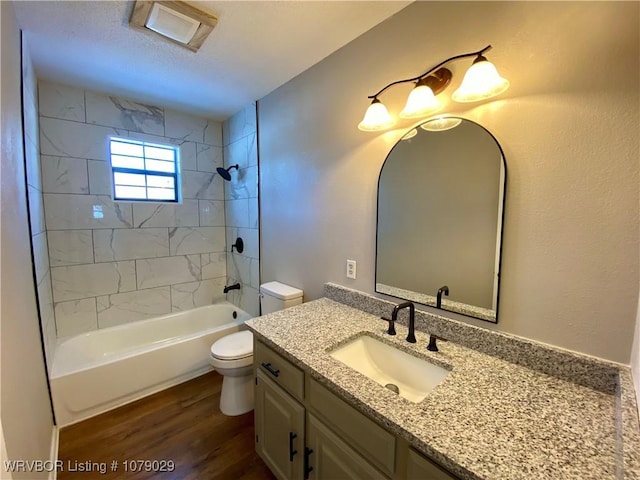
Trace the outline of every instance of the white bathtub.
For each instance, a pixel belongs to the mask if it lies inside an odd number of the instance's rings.
[[[61,341],[55,351],[50,380],[52,397],[58,426],[65,426],[104,412],[145,396],[177,384],[212,370],[209,361],[210,347],[215,340],[229,333],[244,329],[243,322],[252,317],[244,311],[227,302],[217,304],[90,332]]]

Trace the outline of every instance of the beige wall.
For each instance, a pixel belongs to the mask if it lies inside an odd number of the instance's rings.
[[[46,382],[43,353],[40,340],[39,325],[34,287],[26,202],[25,174],[22,141],[22,125],[20,103],[20,37],[11,2],[0,2],[1,14],[2,49],[1,108],[1,203],[2,207],[1,228],[1,265],[0,316],[2,320],[0,336],[1,346],[1,379],[2,429],[9,459],[49,460],[53,424]],[[13,478],[47,478],[47,472],[40,473],[28,472],[13,475]]]
[[[508,171],[499,322],[496,327],[482,321],[466,321],[611,360],[629,364],[638,300],[638,252],[639,56],[639,3],[506,2],[416,2],[259,101],[262,263],[263,281],[278,280],[304,289],[306,300],[321,297],[323,282],[332,281],[367,292],[374,292],[376,189],[378,172],[390,147],[412,124],[405,121],[399,130],[380,134],[359,132],[356,127],[368,105],[367,96],[392,81],[413,76],[450,56],[493,45],[488,56],[513,85],[500,99],[475,106],[452,104],[444,109],[478,122],[494,134],[504,149]],[[396,87],[382,98],[389,108],[398,112],[410,87]],[[345,279],[345,259],[358,260],[358,280]],[[469,63],[460,61],[454,65],[454,88]]]

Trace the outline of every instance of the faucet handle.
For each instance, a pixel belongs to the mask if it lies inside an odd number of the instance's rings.
[[[433,334],[430,334],[429,341],[429,343],[427,347],[427,350],[435,352],[439,351],[437,345],[436,341],[439,340],[446,342],[447,340],[443,338]]]
[[[387,321],[388,323],[388,327],[387,334],[392,335],[396,335],[395,327],[394,324],[395,323],[394,320],[385,317],[381,317],[381,319]]]

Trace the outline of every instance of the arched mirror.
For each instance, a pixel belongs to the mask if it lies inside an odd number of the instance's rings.
[[[443,309],[496,323],[498,319],[498,305],[502,228],[506,179],[506,168],[502,149],[494,137],[483,127],[471,121],[455,117],[445,117],[425,122],[409,131],[392,149],[385,160],[379,177],[376,258],[376,292]]]

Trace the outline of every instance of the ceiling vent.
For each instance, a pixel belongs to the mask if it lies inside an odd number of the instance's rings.
[[[182,1],[136,1],[130,19],[130,25],[135,28],[154,32],[170,40],[195,52],[198,50],[217,23],[217,18],[213,15],[198,9]]]

